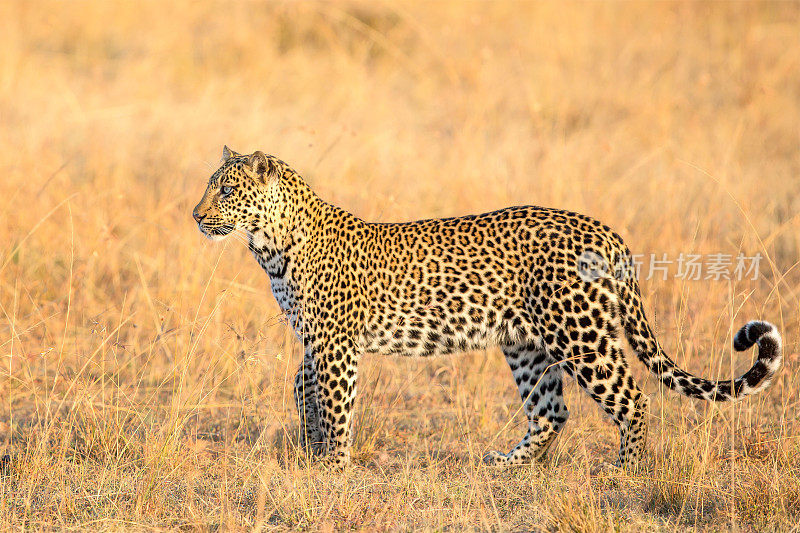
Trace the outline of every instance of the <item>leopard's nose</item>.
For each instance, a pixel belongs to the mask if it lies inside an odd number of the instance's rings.
[[[196,207],[193,211],[192,215],[196,222],[200,223],[206,216],[205,214],[201,214]]]

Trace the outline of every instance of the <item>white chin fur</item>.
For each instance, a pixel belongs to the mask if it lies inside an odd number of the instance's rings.
[[[214,241],[221,241],[228,237],[231,234],[223,235],[215,234],[205,233],[205,235],[209,240]]]

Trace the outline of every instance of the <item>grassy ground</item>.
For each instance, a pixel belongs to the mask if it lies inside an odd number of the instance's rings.
[[[800,8],[797,3],[411,4],[4,2],[0,5],[0,159],[4,185],[0,205],[0,452],[13,458],[0,479],[0,528],[20,528],[440,529],[551,530],[791,530],[800,520],[798,337],[800,269]],[[778,323],[785,340],[786,366],[769,392],[735,405],[706,405],[663,390],[633,361],[638,380],[652,398],[649,466],[643,474],[595,473],[616,454],[617,431],[570,381],[566,398],[572,414],[547,466],[494,471],[479,464],[485,450],[511,448],[526,426],[506,364],[496,350],[423,361],[368,356],[363,363],[352,469],[330,474],[297,458],[290,380],[299,361],[296,345],[269,291],[267,278],[239,243],[209,243],[199,233],[189,215],[225,144],[245,153],[258,149],[278,155],[302,172],[322,196],[368,219],[388,221],[465,214],[522,203],[578,210],[608,222],[641,254],[764,254],[758,280],[679,280],[673,275],[641,281],[661,341],[680,364],[704,376],[724,378],[748,368],[754,354],[733,354],[730,335],[748,319],[761,317]]]

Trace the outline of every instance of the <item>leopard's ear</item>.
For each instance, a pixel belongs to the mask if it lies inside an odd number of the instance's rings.
[[[274,166],[270,158],[260,151],[256,151],[248,157],[246,164],[252,171],[257,179],[264,183],[266,183],[270,177],[274,172]]]
[[[227,162],[230,158],[239,156],[241,155],[232,150],[226,145],[223,148],[222,157],[224,162]]]

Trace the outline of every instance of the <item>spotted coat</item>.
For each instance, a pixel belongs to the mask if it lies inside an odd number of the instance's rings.
[[[756,320],[747,324],[735,335],[734,348],[742,351],[758,343],[759,357],[752,368],[736,380],[712,381],[696,377],[677,367],[660,346],[646,318],[636,278],[617,266],[627,264],[631,254],[619,235],[600,222],[581,214],[540,207],[514,207],[479,215],[401,223],[369,223],[319,198],[295,171],[279,159],[263,154],[241,155],[224,148],[224,165],[211,176],[205,195],[192,212],[202,232],[214,240],[230,235],[244,236],[257,261],[270,277],[273,293],[304,346],[305,355],[295,378],[295,396],[304,444],[336,466],[349,462],[350,431],[359,359],[364,352],[426,356],[499,346],[511,369],[529,422],[527,433],[509,453],[489,452],[483,459],[492,465],[519,464],[541,459],[570,416],[563,398],[563,373],[570,374],[618,425],[621,438],[618,465],[634,466],[645,444],[649,398],[636,386],[623,353],[623,336],[643,363],[668,387],[690,397],[716,401],[736,399],[766,389],[781,366],[782,341],[774,325]]]

